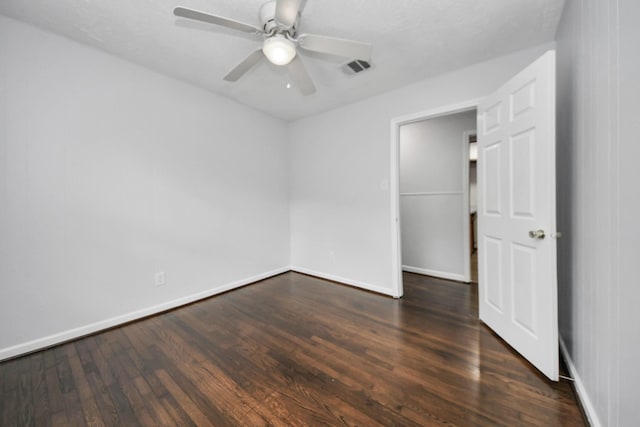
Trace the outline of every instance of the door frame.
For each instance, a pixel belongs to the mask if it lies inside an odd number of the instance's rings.
[[[478,98],[440,107],[391,119],[390,156],[390,192],[391,214],[390,218],[391,224],[392,279],[395,299],[403,296],[401,240],[399,176],[400,170],[399,160],[400,136],[400,126],[416,122],[468,111],[478,108],[482,98]],[[463,206],[469,211],[468,156],[468,147],[463,157],[467,161],[463,168]],[[463,230],[467,230],[463,235],[463,248],[468,248],[470,244],[469,239],[469,221],[468,216],[463,215]],[[465,276],[471,271],[465,267]],[[464,180],[465,176],[467,180],[466,185]],[[469,145],[465,138],[465,144]],[[467,254],[466,260],[471,254]]]
[[[463,238],[466,249],[463,254],[463,279],[465,283],[471,283],[471,253],[468,249],[471,245],[472,240],[470,231],[471,231],[469,218],[470,210],[470,157],[469,140],[472,135],[477,135],[477,125],[475,130],[468,130],[463,133],[463,173],[463,189],[464,195],[463,208],[467,215],[462,219],[465,221],[463,228],[464,237]],[[476,191],[476,199],[478,194]]]

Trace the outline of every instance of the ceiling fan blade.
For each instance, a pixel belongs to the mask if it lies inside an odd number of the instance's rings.
[[[302,61],[298,55],[288,64],[288,71],[290,76],[302,94],[306,96],[311,94],[315,92],[316,90],[315,86]]]
[[[248,56],[230,72],[224,77],[224,80],[232,82],[236,81],[240,78],[265,57],[261,48],[252,53]]]
[[[307,0],[276,0],[276,7],[275,20],[279,23],[285,26],[289,27],[293,26],[298,16],[301,12]]]
[[[182,7],[176,7],[174,10],[174,15],[181,17],[209,23],[226,27],[248,33],[260,33],[263,31],[255,26],[219,16]]]
[[[335,55],[351,59],[356,59],[370,61],[372,50],[372,44],[350,40],[311,34],[301,34],[298,39],[298,46],[303,49],[309,51]]]

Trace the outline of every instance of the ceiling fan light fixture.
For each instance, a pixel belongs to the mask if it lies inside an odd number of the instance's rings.
[[[283,36],[278,34],[272,37],[265,39],[263,45],[263,53],[271,63],[282,66],[290,63],[296,55],[296,48],[294,43]]]
[[[181,17],[263,37],[263,45],[251,53],[226,75],[222,78],[226,81],[235,82],[255,67],[266,60],[278,66],[287,66],[286,71],[293,83],[302,95],[311,95],[317,90],[301,58],[297,57],[298,47],[304,52],[312,52],[350,59],[365,60],[369,61],[371,57],[371,45],[367,43],[314,34],[298,34],[301,14],[307,0],[262,0],[267,2],[260,9],[260,27],[217,15],[179,6],[174,9],[174,15]]]

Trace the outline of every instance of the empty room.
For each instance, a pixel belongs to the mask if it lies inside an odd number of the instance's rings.
[[[290,0],[115,0],[0,0],[0,426],[285,426],[349,425],[372,426],[635,426],[640,418],[640,309],[635,267],[640,254],[640,171],[640,106],[640,2],[633,0],[409,0],[387,1]]]

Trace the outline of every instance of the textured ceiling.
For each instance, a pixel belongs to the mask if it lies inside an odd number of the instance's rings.
[[[553,40],[564,0],[307,0],[299,31],[369,42],[373,44],[373,69],[351,77],[340,70],[344,61],[301,54],[317,88],[317,93],[304,97],[295,88],[287,89],[288,78],[285,69],[264,62],[235,83],[224,82],[221,78],[246,56],[260,46],[260,41],[248,35],[210,25],[187,21],[172,16],[173,7],[180,5],[259,25],[258,12],[263,0],[0,0],[0,13],[27,22],[233,99],[283,119],[292,120],[354,102],[438,74]]]

